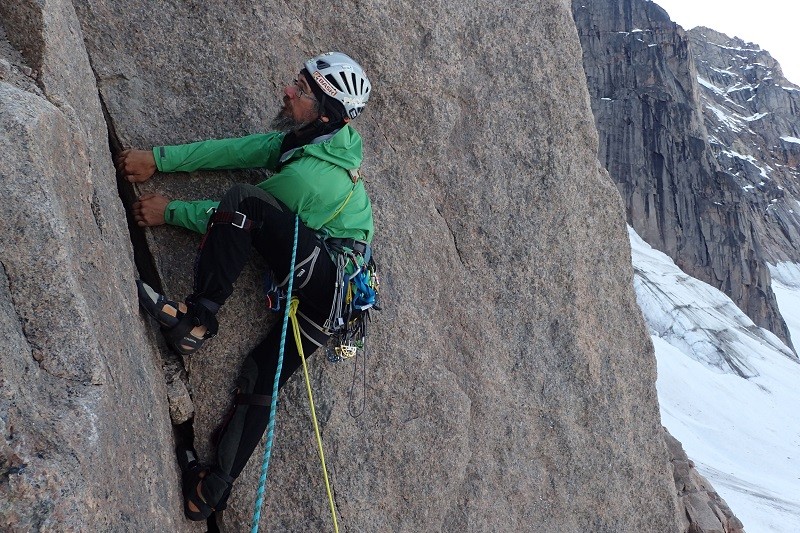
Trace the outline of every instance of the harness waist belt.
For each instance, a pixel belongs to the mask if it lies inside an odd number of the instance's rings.
[[[340,238],[330,238],[326,240],[329,245],[335,248],[348,248],[359,254],[364,255],[366,252],[368,244],[366,242],[350,238],[346,239]]]

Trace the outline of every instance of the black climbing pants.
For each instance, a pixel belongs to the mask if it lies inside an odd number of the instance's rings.
[[[233,291],[233,285],[244,267],[253,248],[263,256],[278,283],[288,279],[294,238],[295,215],[273,197],[255,186],[240,184],[231,188],[219,205],[219,212],[241,212],[256,225],[249,230],[227,223],[213,224],[204,237],[195,262],[195,292],[189,299],[205,298],[222,306]],[[203,496],[210,505],[219,509],[229,496],[231,483],[241,472],[260,440],[268,424],[270,404],[280,347],[281,327],[277,324],[244,360],[238,382],[238,394],[218,434],[216,463],[203,483]],[[308,357],[329,338],[321,329],[330,312],[336,277],[336,267],[316,234],[299,222],[293,296],[299,297],[298,319],[300,327],[304,354]],[[286,341],[279,387],[283,385],[302,363],[294,339],[289,330]]]

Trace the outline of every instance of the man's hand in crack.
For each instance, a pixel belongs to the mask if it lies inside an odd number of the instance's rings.
[[[119,154],[116,163],[118,171],[123,178],[132,183],[138,183],[146,181],[155,173],[157,169],[154,157],[152,151],[142,150],[125,150]]]
[[[132,213],[137,225],[141,227],[154,226],[165,224],[165,210],[170,200],[163,196],[151,193],[146,193],[139,197],[138,201],[132,205]]]

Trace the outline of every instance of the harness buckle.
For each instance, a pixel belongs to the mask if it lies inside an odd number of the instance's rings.
[[[236,211],[234,214],[234,218],[231,222],[231,225],[237,228],[242,229],[244,228],[247,218],[247,216],[243,213]],[[237,219],[240,217],[241,221],[237,223]]]

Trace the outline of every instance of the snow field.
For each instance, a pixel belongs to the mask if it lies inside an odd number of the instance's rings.
[[[663,423],[682,444],[702,475],[707,478],[743,523],[747,533],[798,533],[800,529],[800,365],[789,349],[772,334],[754,325],[727,296],[710,286],[685,274],[665,255],[651,248],[629,227],[638,301],[651,331],[658,365],[657,387]],[[780,308],[795,341],[800,345],[800,266],[783,263],[772,268],[775,279],[773,285]]]

